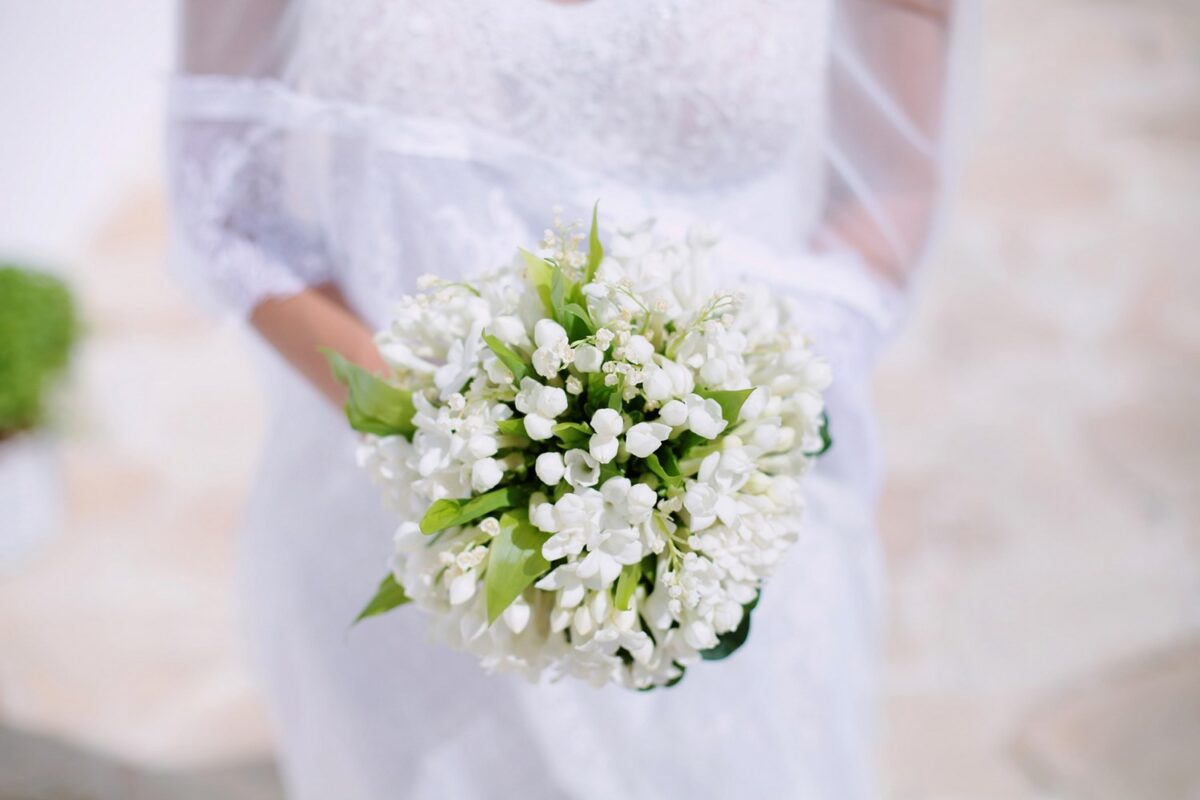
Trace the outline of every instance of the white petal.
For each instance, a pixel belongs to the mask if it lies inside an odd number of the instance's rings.
[[[539,319],[535,325],[534,330],[534,341],[539,348],[549,348],[560,342],[564,342],[568,339],[565,329],[555,321],[550,319]]]
[[[686,404],[679,400],[671,400],[663,406],[659,413],[659,417],[662,422],[673,427],[677,427],[686,423],[688,416],[688,410]]]
[[[549,419],[538,414],[529,414],[524,419],[524,425],[527,435],[532,439],[536,441],[542,441],[548,439],[552,436],[553,420]]]
[[[547,452],[539,455],[535,462],[535,472],[540,480],[544,483],[551,486],[557,485],[562,479],[565,472],[565,466],[562,454],[555,452]]]
[[[603,464],[612,461],[618,453],[619,443],[618,439],[614,436],[604,436],[597,434],[589,438],[589,453],[596,461]]]

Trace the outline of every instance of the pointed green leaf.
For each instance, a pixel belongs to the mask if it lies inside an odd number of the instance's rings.
[[[513,510],[502,515],[500,519],[500,533],[490,541],[485,580],[485,597],[489,624],[493,623],[503,612],[525,589],[549,570],[549,562],[541,555],[541,548],[550,535],[542,532],[529,521],[525,510]]]
[[[396,388],[331,350],[324,347],[321,351],[329,363],[337,380],[349,389],[344,412],[352,428],[358,431],[382,436],[401,435],[410,440],[415,432],[413,421],[415,409],[410,392]]]
[[[530,284],[537,292],[547,312],[553,314],[554,309],[551,291],[554,269],[546,260],[524,249],[520,249],[519,252],[527,267],[527,274]]]
[[[644,459],[646,465],[654,475],[658,476],[668,487],[675,488],[682,486],[683,480],[678,471],[678,465],[675,461],[674,456],[667,447],[659,450],[669,457],[671,468],[663,464],[659,457],[659,453],[652,453]]]
[[[563,309],[566,317],[565,325],[570,341],[574,342],[591,336],[595,331],[595,327],[587,310],[578,302],[568,302]]]
[[[485,494],[468,499],[444,499],[434,502],[427,511],[420,522],[420,528],[423,534],[430,534],[446,528],[460,526],[497,511],[511,508],[524,500],[528,490],[518,486],[509,486],[493,490]]]
[[[501,435],[508,436],[526,436],[526,432],[523,417],[517,417],[500,421],[497,425],[498,431]]]
[[[736,425],[742,407],[747,399],[754,390],[754,388],[735,390],[721,390],[711,391],[698,389],[696,393],[704,397],[716,400],[721,407],[723,417],[730,426]]]
[[[586,270],[585,274],[586,278],[585,282],[593,282],[598,268],[603,259],[604,251],[598,233],[598,200],[593,209],[593,214],[589,236],[589,244]]]
[[[554,425],[552,429],[554,435],[563,445],[567,449],[586,448],[593,432],[588,423],[574,422],[565,422]]]
[[[554,320],[567,329],[568,321],[565,309],[567,288],[566,283],[561,267],[553,264],[551,280],[551,306]]]
[[[411,601],[400,584],[395,579],[394,575],[389,573],[381,582],[375,595],[359,614],[354,621],[356,623],[366,618],[384,613]]]
[[[614,603],[619,610],[627,610],[633,594],[637,586],[642,568],[640,562],[624,566],[616,583]]]
[[[484,334],[483,337],[486,344],[499,359],[512,373],[517,384],[529,374],[529,367],[518,354],[508,347],[492,334]]]

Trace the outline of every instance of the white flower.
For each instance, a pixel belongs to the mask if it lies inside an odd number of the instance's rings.
[[[602,351],[606,351],[611,344],[614,338],[614,334],[609,328],[601,328],[596,331],[595,337],[596,341],[596,346]]]
[[[671,426],[656,422],[641,422],[632,426],[626,434],[625,439],[626,448],[630,454],[640,458],[644,458],[654,453],[671,434]]]
[[[722,410],[720,404],[712,398],[704,398],[695,394],[689,394],[685,399],[688,414],[687,423],[688,429],[707,439],[714,439],[723,431],[727,424],[722,415]]]
[[[599,462],[586,451],[578,449],[572,449],[564,456],[565,468],[565,478],[570,485],[577,488],[594,486],[599,481]]]
[[[539,348],[552,348],[559,344],[567,342],[567,334],[564,328],[552,319],[544,318],[537,321],[534,328],[534,341]]]
[[[659,418],[663,423],[675,427],[683,426],[687,421],[688,417],[688,407],[683,401],[677,400],[671,400],[660,409],[659,414]]]
[[[602,350],[595,346],[584,343],[575,349],[574,365],[580,372],[587,373],[591,373],[599,371],[603,363],[604,359]]]
[[[587,546],[588,552],[579,565],[578,574],[586,586],[593,589],[603,589],[612,584],[618,577],[623,566],[636,563],[644,556],[637,529],[630,527],[596,532],[588,537]]]
[[[554,419],[567,409],[568,399],[564,390],[558,387],[544,385],[531,378],[527,377],[522,380],[520,389],[514,401],[517,410],[525,414],[524,427],[530,438],[536,441],[540,441],[550,438],[553,433]]]
[[[528,346],[529,340],[525,327],[517,317],[509,315],[502,315],[493,319],[489,327],[489,332],[503,343],[511,347]]]
[[[619,442],[618,438],[624,428],[624,421],[620,413],[612,409],[605,408],[595,411],[591,421],[591,427],[594,432],[589,441],[589,453],[598,463],[608,463],[617,455]]]
[[[561,565],[550,572],[535,583],[535,587],[542,590],[558,592],[557,603],[560,608],[569,609],[576,607],[584,599],[585,588],[581,579],[578,575],[578,562]]]
[[[471,479],[473,491],[481,493],[485,492],[496,486],[503,478],[504,472],[499,463],[496,459],[489,457],[477,460],[472,466]]]
[[[636,334],[629,337],[625,345],[625,356],[626,360],[632,363],[641,365],[650,363],[651,359],[654,354],[654,347],[650,341],[645,337],[639,334]]]
[[[542,482],[551,486],[557,485],[563,478],[565,471],[565,464],[562,454],[557,452],[547,452],[539,455],[535,462],[535,473]]]
[[[562,360],[560,356],[552,350],[548,348],[537,348],[532,355],[532,363],[536,372],[543,377],[549,379],[556,377],[562,366]]]

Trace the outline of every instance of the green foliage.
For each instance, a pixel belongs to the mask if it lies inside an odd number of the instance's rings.
[[[499,359],[512,373],[517,384],[530,373],[529,367],[519,355],[508,347],[492,334],[484,334],[483,338],[488,346]]]
[[[598,201],[594,206],[589,238],[589,244],[585,277],[585,282],[593,282],[598,267],[603,259],[604,251],[598,234]]]
[[[10,266],[0,266],[0,439],[9,433],[34,427],[43,422],[46,411],[46,397],[54,379],[67,365],[71,347],[78,333],[78,321],[70,292],[64,283],[55,277]]]
[[[425,534],[431,534],[446,528],[461,526],[494,512],[514,507],[527,498],[528,489],[524,487],[507,486],[467,499],[444,499],[434,502],[426,512],[420,523],[420,530]]]
[[[485,586],[486,604],[489,624],[495,621],[504,611],[525,589],[549,570],[551,564],[541,555],[542,546],[550,535],[542,532],[530,522],[525,510],[515,510],[503,514],[500,519],[500,532],[489,544]]]
[[[411,393],[392,386],[361,367],[347,360],[332,350],[324,349],[322,351],[329,363],[337,380],[349,389],[344,412],[352,428],[358,431],[382,436],[399,435],[411,440],[415,432],[413,420],[415,410]]]
[[[384,613],[411,601],[400,584],[395,579],[393,574],[389,573],[381,582],[375,595],[359,614],[354,621],[356,623],[366,618]]]

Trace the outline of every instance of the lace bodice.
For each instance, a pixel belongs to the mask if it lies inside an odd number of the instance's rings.
[[[916,263],[931,223],[936,191],[940,59],[909,41],[937,42],[940,33],[905,4],[864,0],[590,0],[567,3],[546,0],[192,0],[185,7],[185,71],[172,90],[171,160],[179,266],[228,306],[244,314],[265,296],[289,294],[314,283],[335,281],[367,320],[384,320],[390,302],[424,272],[455,273],[493,266],[517,246],[537,242],[555,204],[565,206],[568,218],[583,218],[598,199],[608,223],[619,225],[652,216],[680,226],[702,224],[720,228],[730,269],[851,307],[882,330],[892,323],[899,296],[893,283]]]
[[[317,0],[303,19],[292,80],[317,95],[476,127],[523,143],[536,150],[628,180],[665,186],[700,187],[739,182],[778,166],[788,153],[817,154],[829,26],[828,1],[747,0],[735,3],[706,0],[609,0],[568,5],[540,0],[499,3],[476,0],[354,2]]]

